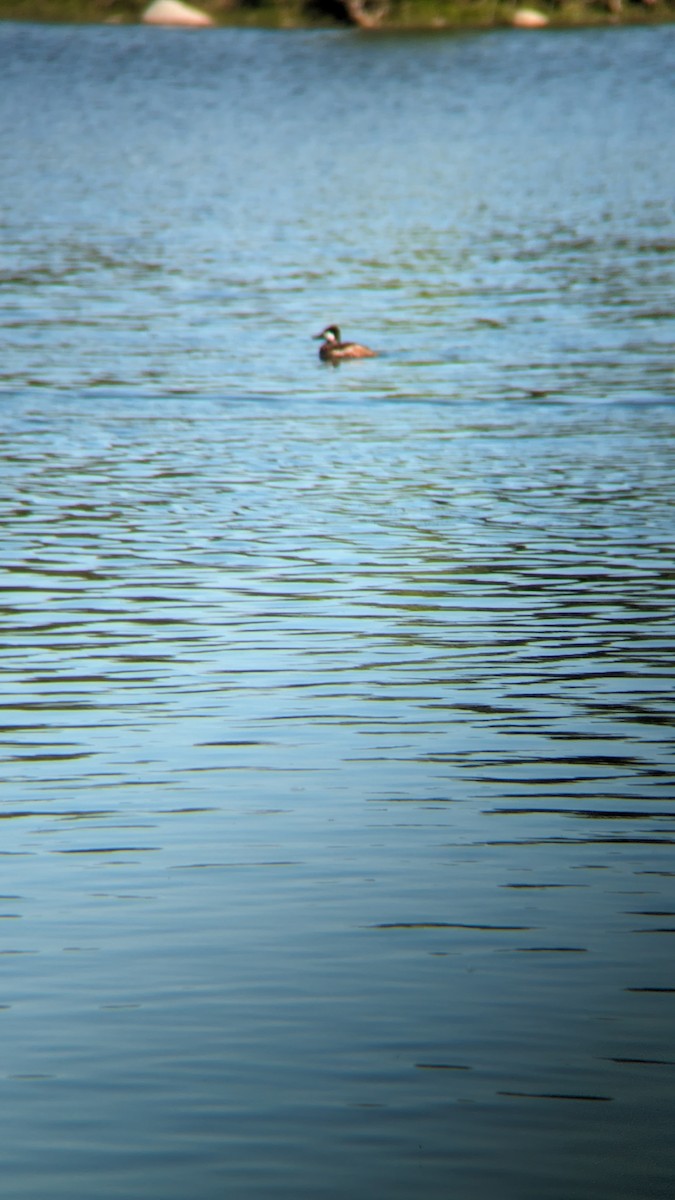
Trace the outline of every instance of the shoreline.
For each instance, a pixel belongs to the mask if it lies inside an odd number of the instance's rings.
[[[213,28],[301,29],[306,30],[359,28],[370,33],[395,34],[451,33],[512,28],[519,25],[515,14],[524,8],[542,14],[542,28],[557,30],[581,28],[609,28],[671,24],[675,21],[675,0],[561,0],[560,4],[551,0],[525,0],[519,5],[516,0],[393,0],[387,5],[379,5],[370,17],[366,0],[354,12],[348,0],[281,0],[275,3],[231,0],[197,0],[198,8],[211,18]],[[0,21],[45,24],[99,24],[140,25],[146,5],[127,0],[0,0]]]

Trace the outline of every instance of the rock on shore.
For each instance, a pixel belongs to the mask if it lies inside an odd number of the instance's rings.
[[[514,13],[512,19],[513,26],[520,28],[540,28],[546,26],[549,22],[549,18],[542,13],[536,10],[528,8],[518,8]]]
[[[144,23],[154,25],[194,27],[205,27],[214,25],[212,18],[207,14],[196,8],[179,0],[154,0],[143,13],[141,18]]]

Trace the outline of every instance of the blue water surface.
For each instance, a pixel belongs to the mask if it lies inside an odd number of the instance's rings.
[[[0,1159],[5,1200],[670,1200],[673,1194],[675,935],[673,615],[675,324],[673,316],[675,28],[407,37],[331,32],[46,27],[0,24],[0,323],[0,538],[4,645],[0,725],[4,783],[0,805]],[[334,368],[320,364],[312,335],[331,321],[380,350],[379,357]]]

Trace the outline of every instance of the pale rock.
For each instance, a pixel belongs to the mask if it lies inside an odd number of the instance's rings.
[[[549,18],[542,13],[536,10],[527,8],[520,8],[515,11],[512,18],[512,25],[519,28],[541,28],[549,24]]]
[[[154,0],[143,13],[141,18],[144,23],[154,25],[192,27],[207,27],[215,25],[212,18],[207,14],[194,7],[179,0]]]

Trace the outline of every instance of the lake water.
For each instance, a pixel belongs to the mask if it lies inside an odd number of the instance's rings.
[[[675,27],[535,34],[506,31],[457,37],[373,37],[347,32],[181,31],[0,25],[0,319],[3,790],[0,812],[0,1072],[2,1200],[670,1200],[675,1184],[675,790],[674,786],[675,420]],[[311,335],[333,320],[382,355],[335,369],[321,365]]]

